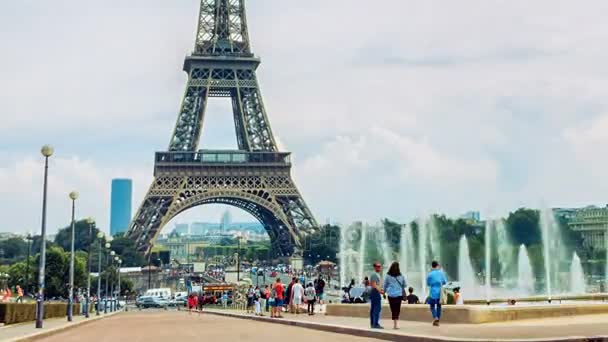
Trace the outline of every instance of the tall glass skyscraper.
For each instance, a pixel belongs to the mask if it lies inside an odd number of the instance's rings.
[[[111,236],[127,231],[131,220],[132,196],[132,179],[113,179],[111,185],[111,207],[110,230]]]

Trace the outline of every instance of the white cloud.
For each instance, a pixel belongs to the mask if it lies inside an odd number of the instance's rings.
[[[80,194],[77,200],[77,218],[91,217],[95,218],[99,227],[105,230],[109,230],[110,199],[110,187],[111,179],[117,177],[132,178],[134,182],[134,197],[137,201],[142,198],[151,181],[151,171],[134,168],[109,168],[98,164],[91,160],[84,160],[77,158],[51,157],[49,163],[47,225],[48,231],[52,233],[58,228],[66,226],[69,222],[71,213],[71,204],[67,194],[72,191],[76,191]],[[5,211],[3,217],[1,230],[39,232],[41,219],[44,162],[42,158],[35,158],[30,156],[16,162],[8,167],[0,167],[0,186],[2,193],[0,204]],[[133,205],[135,211],[139,203]]]
[[[603,180],[608,167],[600,155],[608,146],[606,139],[608,99],[608,53],[602,44],[608,36],[604,17],[608,3],[596,0],[584,4],[568,1],[461,1],[457,2],[388,0],[378,6],[362,0],[267,0],[247,3],[253,49],[263,59],[259,75],[268,115],[280,146],[294,152],[295,174],[301,190],[319,218],[339,216],[345,221],[361,218],[372,220],[385,216],[408,218],[429,208],[453,213],[473,209],[503,212],[520,205],[537,205],[543,197],[548,205],[575,205],[606,201]],[[183,57],[192,49],[198,1],[147,0],[92,2],[63,0],[0,3],[0,36],[4,53],[0,57],[0,154],[9,158],[0,158],[0,201],[7,207],[6,226],[37,225],[40,205],[41,167],[38,157],[23,158],[43,143],[52,142],[67,156],[52,161],[53,225],[61,223],[69,208],[65,195],[73,187],[82,188],[83,209],[108,218],[109,178],[133,175],[136,179],[135,207],[151,180],[153,150],[166,148],[186,79],[181,69]],[[88,205],[84,199],[96,196]]]

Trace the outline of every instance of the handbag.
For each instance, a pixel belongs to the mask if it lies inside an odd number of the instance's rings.
[[[401,286],[402,290],[402,298],[403,296],[402,300],[405,300],[407,296],[407,292],[405,288],[405,281],[404,282],[403,284],[399,282],[397,278],[396,279],[398,284]],[[405,278],[403,279],[405,280]]]
[[[443,305],[447,305],[448,300],[448,296],[447,291],[442,285],[440,293],[440,303]]]

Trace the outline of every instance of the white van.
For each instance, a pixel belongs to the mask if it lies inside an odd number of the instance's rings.
[[[167,288],[160,288],[156,289],[150,289],[145,292],[145,294],[137,298],[136,303],[137,307],[142,308],[155,307],[159,308],[169,306],[171,301],[171,289]]]
[[[170,288],[158,288],[156,289],[151,289],[147,290],[143,296],[156,297],[164,299],[171,299],[172,294]]]

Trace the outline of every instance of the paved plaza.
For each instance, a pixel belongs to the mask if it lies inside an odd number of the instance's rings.
[[[37,341],[56,341],[60,342],[79,341],[106,341],[110,342],[125,341],[135,342],[140,341],[150,342],[157,341],[193,341],[197,340],[212,341],[258,341],[262,342],[275,341],[303,342],[318,341],[347,342],[374,341],[374,339],[363,338],[296,327],[282,326],[270,323],[262,323],[249,320],[236,319],[212,315],[189,314],[183,311],[137,311],[125,313],[96,322],[62,332],[55,335],[40,339]]]
[[[334,342],[347,341],[351,342],[388,340],[401,341],[584,341],[608,341],[604,336],[608,336],[608,314],[588,316],[580,316],[473,325],[463,324],[443,324],[438,328],[426,323],[414,322],[401,322],[401,329],[396,331],[391,329],[391,322],[387,320],[381,322],[387,329],[381,331],[367,329],[368,319],[360,318],[296,315],[285,314],[285,319],[271,320],[267,317],[261,318],[231,310],[214,310],[199,314],[189,314],[184,311],[145,310],[122,313],[56,332],[48,336],[26,340],[47,341],[173,341],[177,339],[201,339],[232,341],[262,341],[287,340],[291,342],[306,341],[321,341],[330,340]],[[0,328],[0,341],[14,341],[40,331],[33,328],[33,323],[24,324]],[[75,324],[68,324],[62,319],[46,320],[45,330],[50,331]],[[82,322],[84,318],[78,317],[75,323]]]

